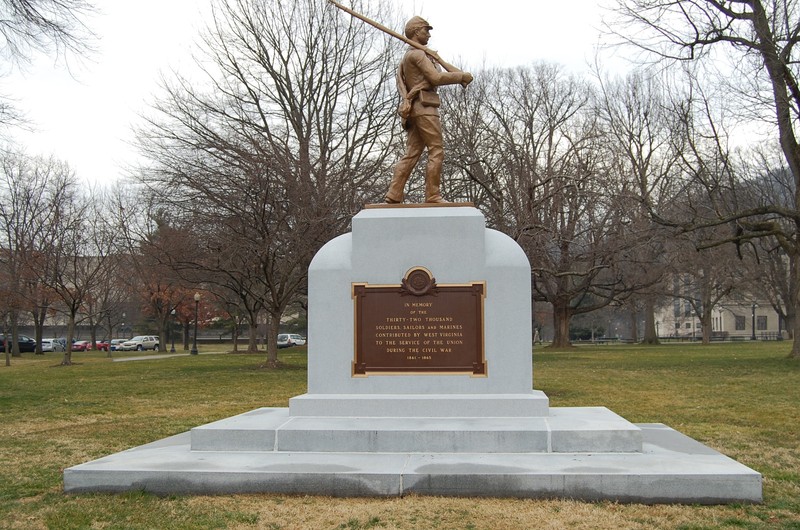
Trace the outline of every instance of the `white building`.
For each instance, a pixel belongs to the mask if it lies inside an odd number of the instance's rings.
[[[774,340],[786,337],[785,328],[778,314],[769,303],[762,301],[724,300],[713,309],[711,322],[713,339],[741,339]],[[656,310],[655,316],[657,332],[660,337],[691,338],[702,339],[702,324],[689,302],[675,297],[672,304]]]

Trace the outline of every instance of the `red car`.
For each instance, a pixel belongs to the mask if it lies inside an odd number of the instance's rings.
[[[87,341],[73,341],[71,350],[74,351],[87,351],[91,350],[91,342]]]
[[[99,340],[95,342],[96,348],[96,349],[102,351],[109,351],[110,345],[108,341],[103,340]]]

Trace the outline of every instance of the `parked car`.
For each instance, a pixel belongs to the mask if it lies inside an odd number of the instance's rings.
[[[36,349],[36,341],[28,336],[23,335],[19,335],[18,339],[19,351],[20,353],[29,352],[34,352]],[[4,335],[0,335],[2,338],[2,343],[1,347],[4,352],[5,350],[6,341]]]
[[[131,339],[112,339],[109,343],[109,347],[110,351],[116,351],[121,349],[121,344]]]
[[[53,338],[51,339],[43,339],[41,343],[42,348],[42,352],[61,352],[65,351],[64,343],[59,339]]]
[[[107,341],[103,340],[99,340],[95,342],[96,349],[100,351],[109,351],[110,345],[111,344]]]
[[[73,341],[71,350],[74,352],[77,351],[88,351],[92,350],[90,341],[80,340],[82,341]]]
[[[131,339],[124,342],[120,345],[119,349],[125,351],[131,351],[135,350],[139,351],[151,349],[153,350],[157,350],[159,346],[159,338],[155,336],[136,336]]]
[[[277,338],[277,344],[278,348],[286,348],[294,346],[301,346],[306,344],[306,339],[298,334],[279,334]]]

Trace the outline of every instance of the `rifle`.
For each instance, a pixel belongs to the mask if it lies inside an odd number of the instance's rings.
[[[328,0],[331,4],[370,25],[402,41],[411,46],[421,50],[438,62],[447,72],[461,72],[463,71],[441,59],[436,51],[432,50],[425,46],[408,38],[401,34],[394,31],[389,28],[358,13],[342,5],[334,0]]]

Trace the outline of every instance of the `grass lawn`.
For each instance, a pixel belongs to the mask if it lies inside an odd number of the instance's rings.
[[[282,369],[258,369],[266,355],[222,354],[112,363],[103,353],[74,353],[75,367],[59,367],[60,354],[14,358],[10,367],[0,366],[0,528],[195,529],[215,528],[318,529],[425,529],[621,528],[642,529],[769,528],[800,529],[800,362],[787,359],[788,342],[699,345],[629,346],[585,346],[569,351],[537,350],[534,357],[534,386],[549,395],[552,406],[605,406],[633,422],[663,422],[759,471],[764,477],[764,504],[758,505],[698,506],[675,505],[655,506],[540,500],[409,497],[393,499],[341,499],[277,495],[252,495],[161,498],[141,493],[117,495],[63,495],[62,470],[67,467],[188,430],[195,426],[264,406],[286,407],[290,397],[306,392],[306,361],[304,349],[281,350]]]

